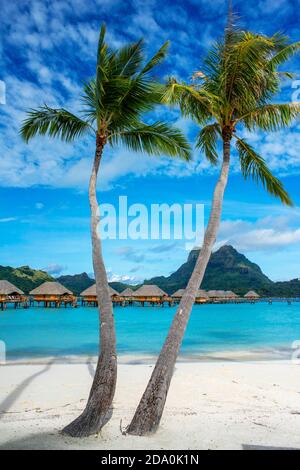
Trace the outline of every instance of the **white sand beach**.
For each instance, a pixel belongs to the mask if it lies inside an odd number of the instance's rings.
[[[177,365],[160,428],[156,434],[146,437],[135,437],[121,434],[121,429],[128,425],[153,368],[153,364],[120,364],[117,390],[114,402],[113,418],[98,435],[83,439],[68,438],[58,433],[62,427],[76,417],[85,404],[95,366],[94,362],[75,364],[58,364],[53,361],[42,364],[9,364],[0,366],[0,449],[7,449],[179,449],[240,449],[273,447],[278,448],[300,448],[300,366],[287,361],[225,362],[207,362],[181,363]]]

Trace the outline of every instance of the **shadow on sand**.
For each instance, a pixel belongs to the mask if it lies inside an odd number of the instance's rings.
[[[29,449],[38,450],[61,450],[69,448],[80,448],[80,443],[82,443],[84,449],[84,441],[87,439],[82,439],[66,438],[57,431],[49,432],[35,434],[31,434],[25,437],[9,441],[0,445],[0,450],[31,450]],[[95,444],[95,448],[97,448],[97,442],[99,444],[99,439]]]
[[[43,374],[49,371],[52,365],[52,364],[56,361],[52,360],[46,364],[44,368],[39,371],[28,377],[15,388],[0,404],[0,420],[4,413],[6,413],[10,409],[15,402],[21,395],[24,391],[31,383],[33,381],[38,377]]]
[[[62,435],[59,430],[57,431],[53,430],[52,432],[36,434],[32,434],[22,438],[9,441],[1,445],[0,444],[0,449],[20,449],[18,450],[27,449],[57,449],[57,450],[69,448],[74,448],[74,442],[78,443],[83,442],[83,448],[85,439],[78,440],[73,438],[69,438]],[[0,403],[0,420],[9,410],[24,391],[37,377],[48,372],[53,364],[57,361],[53,358],[40,370],[23,381]],[[95,368],[92,362],[92,357],[88,358],[86,363],[90,375],[93,379],[95,372]],[[111,408],[106,419],[105,424],[110,420],[113,412],[113,408]],[[99,447],[99,439],[95,444],[95,449]],[[75,448],[78,448],[77,443]]]

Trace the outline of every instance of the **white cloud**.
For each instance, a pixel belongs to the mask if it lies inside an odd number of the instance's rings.
[[[241,134],[266,161],[270,169],[279,176],[284,176],[290,174],[299,173],[300,169],[300,154],[298,150],[300,147],[300,126],[298,121],[294,125],[287,129],[272,133],[267,134],[260,131],[250,133],[244,129]]]
[[[232,244],[237,250],[246,251],[261,251],[276,250],[300,243],[300,220],[299,215],[292,217],[274,217],[270,216],[262,219],[259,219],[255,222],[248,222],[241,220],[228,220],[221,223],[218,239],[217,247],[226,244]]]
[[[145,257],[144,253],[137,249],[129,246],[123,246],[116,249],[115,252],[119,255],[124,259],[130,261],[132,261],[136,263],[140,263],[144,261]]]
[[[8,217],[4,218],[0,218],[0,223],[6,223],[14,221],[18,220],[17,219],[17,217]]]
[[[60,275],[61,273],[67,269],[67,266],[62,265],[58,264],[52,264],[48,266],[42,269],[42,270],[47,272],[47,273],[51,275],[56,276]]]
[[[138,277],[127,275],[129,274],[120,275],[115,273],[109,268],[107,271],[108,281],[111,282],[120,282],[132,284],[139,284],[141,281],[141,279],[137,278]]]

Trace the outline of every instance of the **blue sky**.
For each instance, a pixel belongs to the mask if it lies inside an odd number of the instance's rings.
[[[0,264],[16,266],[27,264],[36,268],[43,268],[56,275],[63,273],[92,272],[87,187],[93,152],[93,141],[89,139],[69,145],[39,137],[26,146],[19,137],[18,130],[27,109],[46,103],[51,106],[65,107],[75,112],[80,109],[81,83],[94,75],[96,46],[100,24],[105,20],[108,30],[107,39],[113,48],[144,36],[147,54],[154,53],[166,39],[172,40],[167,60],[158,72],[160,79],[172,74],[186,81],[199,66],[201,57],[225,27],[226,3],[222,0],[192,0],[159,2],[155,0],[114,1],[110,0],[62,0],[42,1],[16,0],[9,2],[0,0],[1,11],[0,78],[6,85],[6,105],[0,104],[0,241],[1,245]],[[253,183],[244,181],[240,175],[237,162],[233,159],[220,232],[217,244],[230,243],[260,265],[273,280],[300,277],[300,207],[299,185],[300,163],[300,121],[288,130],[266,135],[259,133],[247,137],[254,147],[261,152],[276,175],[282,179],[295,203],[294,209],[283,207]],[[211,169],[202,156],[195,152],[193,161],[189,165],[166,158],[153,158],[131,153],[121,148],[106,151],[99,186],[99,201],[117,204],[119,195],[127,195],[129,203],[142,203],[149,207],[151,203],[204,203],[206,219],[217,174],[217,169]],[[104,253],[110,279],[136,282],[154,275],[169,275],[187,258],[185,243],[180,241],[115,240],[104,242]],[[268,34],[280,31],[287,33],[293,41],[299,40],[300,1],[274,0],[251,0],[247,2],[233,2],[244,27]],[[159,110],[159,117],[175,123],[192,139],[196,129],[192,123],[181,118],[176,110]],[[278,100],[282,102],[297,98],[300,83],[284,82]],[[299,57],[288,64],[287,69],[296,73],[300,81]]]

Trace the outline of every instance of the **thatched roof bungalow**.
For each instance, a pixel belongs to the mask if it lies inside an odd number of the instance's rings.
[[[121,296],[126,298],[131,297],[134,295],[134,291],[130,288],[126,288],[125,290],[120,293]]]
[[[96,284],[93,284],[93,285],[83,291],[80,295],[82,298],[83,304],[85,303],[90,304],[97,305],[98,302],[97,297],[96,288]],[[109,290],[112,301],[115,301],[120,302],[120,294],[114,289],[110,286],[109,285]]]
[[[201,289],[200,288],[197,292],[195,300],[195,303],[206,303],[209,298],[208,294],[205,290]]]
[[[261,297],[253,290],[250,291],[244,295],[244,298],[251,300],[255,300]]]
[[[135,291],[132,298],[135,301],[141,302],[143,305],[145,301],[146,302],[157,303],[161,304],[164,300],[168,299],[168,294],[158,287],[159,286],[153,285],[144,285]]]
[[[72,291],[67,288],[58,282],[56,281],[47,281],[42,284],[30,292],[30,295],[33,296],[34,301],[39,302],[37,303],[43,302],[46,307],[54,303],[56,306],[60,306],[61,303],[68,304],[74,304],[77,298],[73,295]]]
[[[69,295],[73,295],[73,293],[67,288],[58,282],[52,281],[47,281],[42,284],[34,289],[30,292],[30,295],[37,296],[42,295],[49,296],[53,295],[58,296]]]
[[[27,302],[28,299],[24,295],[23,291],[10,282],[6,280],[0,280],[0,306],[1,310],[5,310],[3,309],[6,308],[7,304],[13,303],[15,307],[15,308],[22,303]]]
[[[80,296],[82,301],[82,305],[91,305],[95,307],[98,305],[98,301],[96,289],[96,284],[94,284],[81,292]],[[109,291],[112,302],[117,303],[121,303],[124,299],[124,297],[118,292],[110,286],[107,287],[109,287]]]
[[[0,280],[0,296],[1,300],[2,298],[4,299],[7,297],[14,297],[24,295],[24,292],[10,282],[6,280]]]
[[[93,284],[93,285],[89,287],[83,291],[82,291],[80,295],[81,297],[92,296],[97,296],[96,289],[96,284]],[[109,287],[110,295],[113,296],[119,296],[120,294],[110,286]]]
[[[220,291],[214,290],[209,290],[207,293],[209,298],[212,299],[217,298],[219,296],[218,293]]]
[[[209,290],[208,293],[209,299],[214,302],[220,302],[230,300],[232,300],[237,297],[232,291],[218,290]]]
[[[230,299],[234,299],[238,298],[238,295],[236,294],[232,291],[225,291],[225,294],[226,298]]]
[[[174,299],[181,299],[185,291],[185,289],[179,289],[170,296]]]

